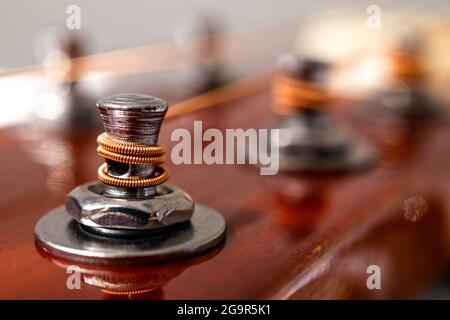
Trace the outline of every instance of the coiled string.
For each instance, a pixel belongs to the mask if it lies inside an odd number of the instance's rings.
[[[309,82],[298,80],[281,74],[274,79],[272,87],[272,94],[275,108],[277,112],[284,114],[289,113],[296,109],[303,108],[311,108],[316,109],[321,107],[330,101],[331,99],[327,92],[324,88]]]
[[[121,178],[110,176],[107,171],[107,164],[103,163],[98,169],[97,178],[104,183],[112,186],[132,188],[138,188],[154,186],[161,184],[167,180],[169,176],[167,169],[160,165],[165,162],[164,154],[166,149],[162,146],[149,146],[137,143],[112,139],[107,133],[103,133],[98,136],[97,141],[98,147],[97,152],[101,157],[122,163],[134,165],[142,165],[155,166],[155,176],[150,178],[146,178],[135,176],[125,178]]]

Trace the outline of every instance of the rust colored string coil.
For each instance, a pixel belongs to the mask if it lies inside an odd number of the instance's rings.
[[[164,161],[164,156],[165,148],[162,146],[151,146],[130,142],[124,142],[110,138],[105,132],[98,136],[97,141],[98,145],[97,152],[102,157],[122,163],[133,165],[142,165],[155,166],[155,170],[156,176],[148,178],[133,176],[125,178],[121,178],[110,176],[107,171],[107,164],[105,163],[100,166],[98,170],[97,177],[100,181],[106,184],[119,187],[136,188],[155,186],[161,184],[167,180],[169,176],[167,169],[161,166]]]
[[[123,178],[118,178],[108,175],[107,170],[107,164],[105,163],[99,167],[97,176],[100,181],[106,184],[114,186],[130,188],[139,188],[159,185],[166,181],[169,177],[168,172],[164,167],[160,166],[156,167],[157,176],[151,178],[131,177],[125,179]]]
[[[122,154],[107,150],[100,146],[97,149],[98,155],[108,159],[123,163],[131,164],[136,165],[158,165],[164,163],[164,156],[156,156],[152,157],[144,156],[133,156]]]
[[[323,87],[304,81],[297,80],[283,75],[275,78],[272,87],[272,92],[273,100],[275,105],[276,111],[283,113],[288,113],[296,109],[303,108],[320,108],[329,102],[331,98]]]
[[[149,146],[126,141],[118,141],[111,138],[104,132],[98,136],[97,141],[98,145],[105,149],[116,153],[128,155],[145,156],[156,156],[161,155],[165,153],[165,146]]]

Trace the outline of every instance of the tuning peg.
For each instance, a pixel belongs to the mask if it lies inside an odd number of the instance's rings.
[[[318,110],[326,106],[330,99],[326,87],[327,78],[329,70],[329,65],[312,59],[300,58],[292,54],[286,54],[279,58],[278,67],[278,73],[273,82],[273,97],[275,109],[278,113],[287,114],[294,112],[304,112],[311,113],[311,110]]]
[[[81,128],[94,128],[98,126],[95,115],[95,109],[79,85],[79,81],[84,75],[83,60],[78,58],[85,54],[85,41],[79,34],[56,27],[51,27],[38,32],[35,38],[34,45],[36,56],[42,65],[42,83],[34,98],[31,116],[25,129],[42,133],[77,131]]]
[[[427,81],[427,75],[421,59],[421,52],[423,48],[420,36],[415,32],[408,30],[408,32],[404,32],[393,49],[389,53],[387,58],[389,67],[388,69],[389,77],[388,85],[381,89],[370,101],[371,108],[381,108],[386,111],[387,110],[397,115],[402,118],[417,121],[433,118],[437,114],[439,109],[436,104],[426,92],[425,86]]]
[[[180,83],[179,88],[183,95],[191,96],[197,94],[213,89],[223,84],[223,51],[224,39],[220,34],[222,28],[219,17],[209,14],[196,14],[198,15],[185,16],[175,25],[174,32],[174,41],[180,67],[179,76]]]
[[[159,130],[167,110],[167,103],[159,98],[137,94],[119,94],[100,99],[97,104],[106,131],[97,138],[98,147],[97,153],[107,161],[98,169],[98,181],[81,185],[68,194],[65,207],[60,207],[45,215],[36,225],[35,232],[37,243],[42,247],[58,256],[65,257],[72,254],[74,260],[91,260],[102,263],[109,259],[147,259],[157,261],[190,256],[218,245],[225,238],[225,222],[221,215],[213,209],[194,203],[191,197],[178,187],[165,183],[168,178],[168,170],[163,166],[165,147],[157,145]],[[167,240],[158,241],[163,237]]]
[[[273,100],[276,111],[284,116],[281,121],[272,127],[281,128],[279,141],[272,141],[275,147],[273,150],[279,150],[280,169],[286,171],[303,171],[322,172],[346,170],[364,167],[372,163],[375,158],[374,151],[368,142],[364,141],[348,128],[338,123],[330,117],[330,112],[328,107],[333,100],[327,89],[327,77],[330,67],[322,62],[289,54],[282,57],[279,61],[279,72],[274,81],[273,88]]]

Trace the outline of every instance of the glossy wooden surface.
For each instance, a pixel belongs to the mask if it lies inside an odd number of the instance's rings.
[[[69,290],[66,285],[67,275],[65,268],[72,263],[42,255],[35,247],[33,229],[37,220],[49,210],[62,204],[66,193],[78,184],[95,179],[96,168],[103,161],[96,155],[95,132],[80,132],[66,136],[56,134],[42,137],[28,136],[16,128],[2,130],[0,137],[0,261],[0,299],[97,299],[102,298],[197,299],[300,298],[393,298],[411,297],[438,276],[448,260],[448,217],[450,206],[448,189],[450,161],[450,129],[444,120],[424,130],[412,140],[399,138],[397,145],[385,144],[380,136],[380,127],[373,128],[360,119],[351,122],[380,145],[382,158],[376,167],[362,172],[337,176],[261,176],[257,169],[242,165],[175,165],[168,163],[172,182],[187,190],[195,200],[220,210],[226,218],[228,227],[226,244],[216,252],[190,262],[173,263],[169,265],[136,269],[105,269],[89,266],[81,266],[86,273],[85,282],[93,273],[99,279],[122,283],[145,282],[149,292],[134,295],[118,296],[83,282],[81,290]],[[203,127],[228,128],[264,127],[275,118],[270,108],[270,94],[266,92],[254,94],[211,108],[166,120],[159,141],[171,148],[170,134],[177,127],[192,129],[194,120],[203,120]],[[413,198],[423,198],[429,207],[423,217],[414,222],[404,219],[404,201]],[[383,290],[368,290],[366,286],[366,268],[373,264],[381,266],[383,274]],[[344,101],[336,110],[348,110],[347,106],[356,104]],[[385,135],[400,134],[386,130]],[[341,120],[352,118],[344,114]]]

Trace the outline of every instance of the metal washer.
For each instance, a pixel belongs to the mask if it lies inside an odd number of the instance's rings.
[[[143,237],[130,239],[103,237],[87,232],[68,214],[63,206],[57,208],[51,211],[39,220],[35,228],[36,244],[45,251],[53,255],[76,261],[99,264],[110,264],[155,263],[190,257],[199,254],[219,245],[225,239],[226,229],[225,221],[221,214],[214,210],[203,205],[196,205],[191,221],[174,228],[170,228],[170,232],[160,232]]]

